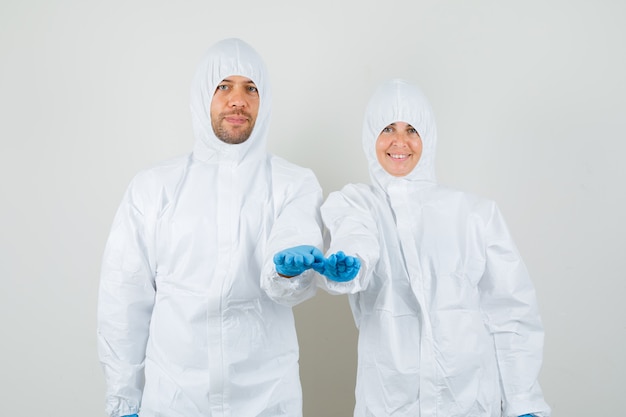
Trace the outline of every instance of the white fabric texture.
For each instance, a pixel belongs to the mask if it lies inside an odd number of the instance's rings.
[[[355,417],[362,417],[515,417],[527,413],[548,417],[550,413],[537,379],[541,366],[544,335],[533,284],[496,204],[489,200],[440,186],[435,181],[434,165],[437,134],[433,112],[423,93],[416,87],[397,79],[383,83],[376,91],[367,106],[363,128],[363,144],[373,185],[352,184],[330,194],[320,211],[332,241],[328,253],[342,252],[360,257],[362,267],[355,279],[344,284],[322,279],[318,284],[332,294],[348,294],[359,335]],[[382,129],[393,122],[405,122],[415,127],[424,142],[421,159],[411,173],[404,177],[394,177],[383,170],[376,157],[375,143]]]
[[[270,86],[264,62],[250,46],[239,39],[227,39],[212,46],[200,64],[191,88],[191,108],[195,139],[193,152],[144,170],[131,181],[116,214],[104,254],[98,304],[98,349],[107,384],[106,411],[113,417],[139,412],[141,417],[181,417],[302,416],[302,403],[298,361],[300,356],[291,306],[314,296],[316,289],[313,273],[287,279],[277,276],[271,259],[277,251],[302,244],[323,245],[319,212],[323,192],[312,171],[295,165],[265,151],[272,104]],[[210,120],[210,103],[217,84],[232,74],[250,78],[259,89],[260,105],[255,126],[249,140],[237,145],[223,143],[214,135]]]

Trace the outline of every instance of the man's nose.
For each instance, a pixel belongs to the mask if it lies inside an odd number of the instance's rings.
[[[244,107],[246,104],[243,91],[242,92],[240,88],[234,88],[229,96],[229,106],[234,107]]]

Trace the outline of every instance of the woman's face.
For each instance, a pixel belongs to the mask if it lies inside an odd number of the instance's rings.
[[[397,177],[403,177],[410,173],[416,166],[420,159],[423,147],[421,138],[417,131],[410,125],[404,122],[394,122],[384,128],[377,138],[376,145],[376,153],[378,161],[385,171],[391,175]]]

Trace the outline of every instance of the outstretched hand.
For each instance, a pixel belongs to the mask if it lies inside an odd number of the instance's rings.
[[[312,269],[328,278],[330,280],[338,282],[346,282],[355,278],[359,271],[361,266],[360,261],[357,257],[345,255],[345,253],[341,251],[331,254],[328,258],[324,258],[323,253],[316,247],[309,245],[302,245],[283,250],[275,254],[273,259],[277,273],[288,278],[301,274],[307,270]]]
[[[305,271],[312,268],[318,272],[322,271],[324,267],[325,259],[320,249],[310,245],[302,245],[283,250],[275,254],[273,259],[276,270],[280,275],[287,277],[291,277],[302,274]]]
[[[334,254],[332,254],[325,260],[323,272],[318,271],[329,279],[338,282],[346,282],[355,278],[361,268],[360,260],[356,257],[345,255],[343,251],[339,251]]]

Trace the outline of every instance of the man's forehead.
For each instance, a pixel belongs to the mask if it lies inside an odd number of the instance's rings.
[[[224,78],[221,82],[224,83],[235,83],[246,84],[255,85],[254,81],[253,81],[247,77],[238,75],[232,75]]]

